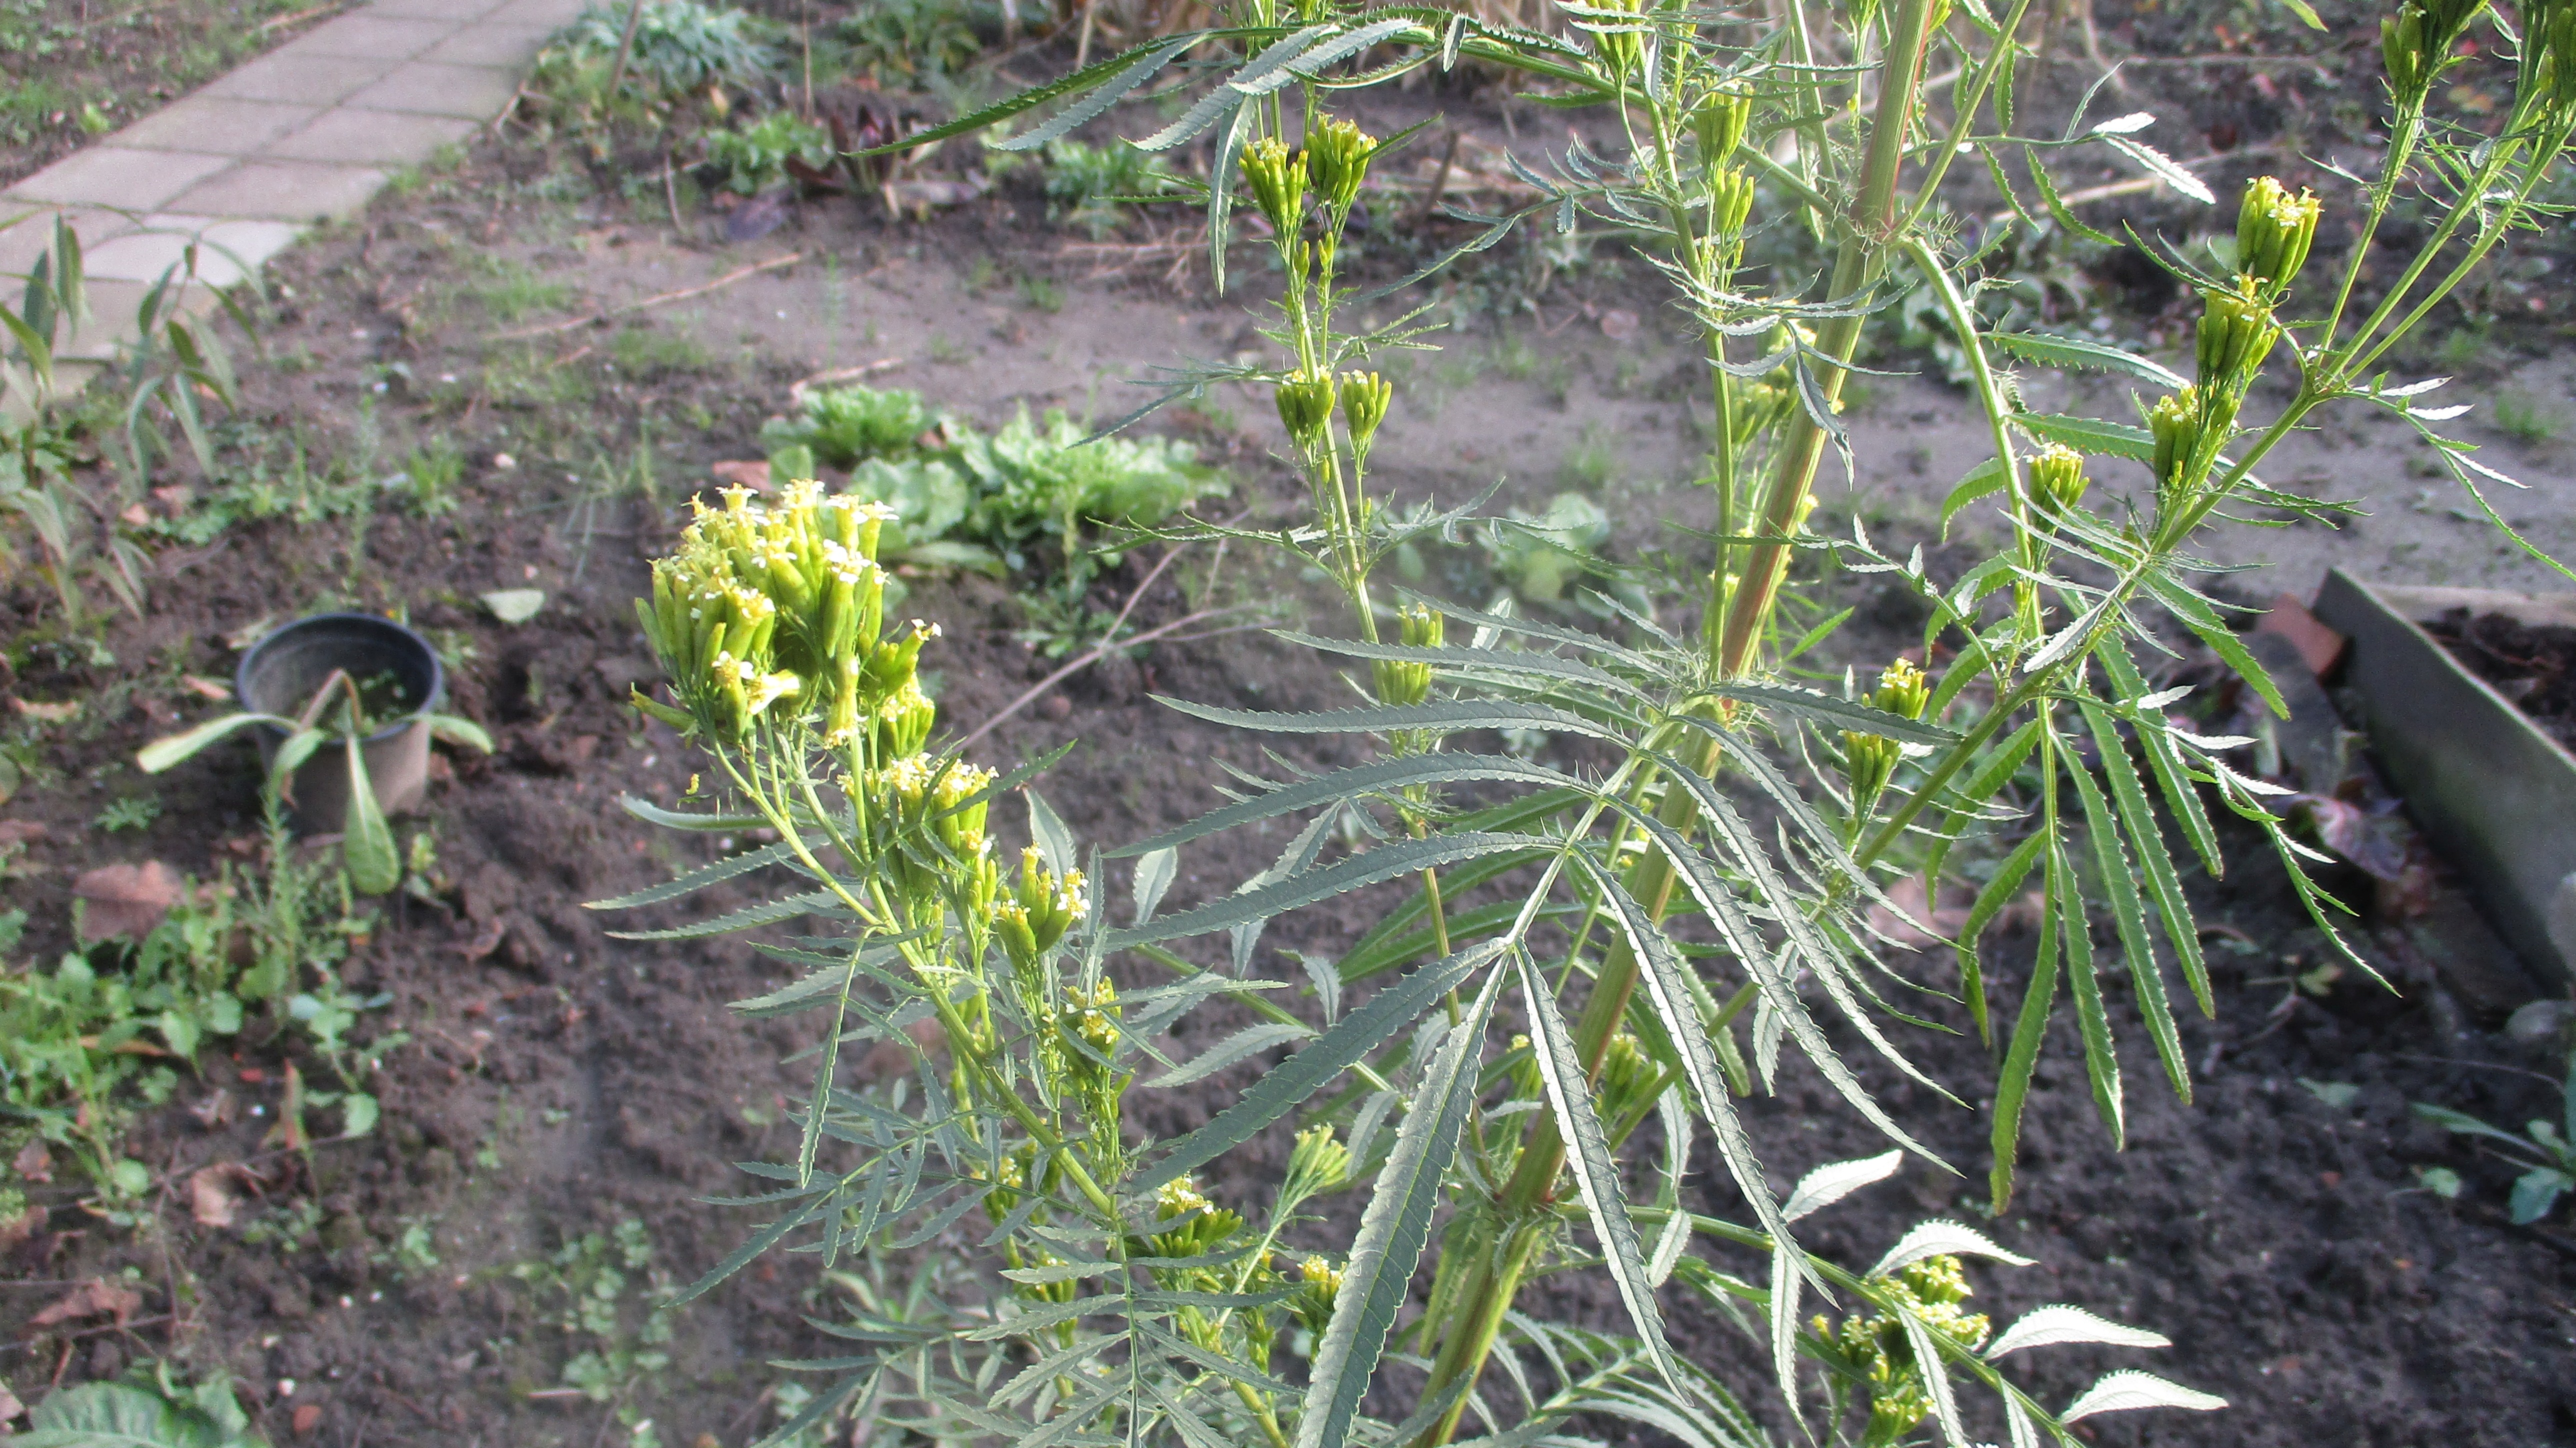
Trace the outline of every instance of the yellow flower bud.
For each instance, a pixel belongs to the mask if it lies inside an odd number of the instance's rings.
[[[1245,148],[1240,163],[1257,205],[1277,233],[1284,237],[1293,235],[1302,224],[1304,195],[1307,182],[1306,156],[1302,151],[1293,155],[1276,138],[1264,138]]]
[[[1392,384],[1378,374],[1353,371],[1342,375],[1339,393],[1340,403],[1354,450],[1365,457],[1375,433],[1391,406]]]
[[[1357,125],[1346,120],[1335,120],[1314,128],[1307,135],[1305,153],[1308,172],[1320,200],[1335,212],[1346,212],[1353,203],[1361,187],[1375,143]]]
[[[2072,509],[2083,496],[2089,485],[2083,454],[2061,444],[2050,444],[2033,459],[2030,466],[2031,497],[2043,513],[2057,514]]]

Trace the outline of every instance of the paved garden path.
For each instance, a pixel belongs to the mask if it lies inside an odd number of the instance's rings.
[[[354,215],[400,168],[417,165],[496,118],[511,101],[527,66],[547,35],[579,14],[585,0],[372,0],[0,192],[0,220],[26,219],[0,231],[0,275],[25,272],[53,238],[52,214],[66,215],[81,239],[92,319],[58,350],[73,386],[133,338],[137,305],[195,236],[215,245],[200,250],[199,274],[212,285],[230,285],[290,244],[308,227]]]

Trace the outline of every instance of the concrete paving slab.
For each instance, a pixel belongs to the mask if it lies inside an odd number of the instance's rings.
[[[35,173],[0,194],[9,200],[66,203],[147,211],[160,208],[177,195],[232,163],[225,157],[98,145],[82,150]]]
[[[38,257],[51,247],[54,237],[54,215],[67,215],[84,256],[109,239],[137,228],[137,219],[124,214],[99,210],[45,206],[31,208],[0,203],[0,223],[24,216],[0,231],[0,275],[15,281],[30,269]]]
[[[483,18],[498,6],[503,0],[375,0],[352,13],[376,16],[450,19],[461,22]]]
[[[349,107],[459,117],[479,122],[495,117],[516,93],[518,83],[514,74],[485,67],[410,62],[347,98]]]
[[[323,106],[333,105],[402,64],[401,56],[366,57],[311,54],[271,54],[248,63],[200,90],[199,95]]]
[[[455,33],[461,22],[455,19],[380,15],[362,12],[341,15],[269,53],[408,58]]]
[[[510,0],[484,17],[494,23],[533,26],[551,31],[568,24],[579,16],[587,6],[589,0]]]
[[[202,216],[158,214],[145,218],[144,228],[85,252],[87,274],[100,279],[151,283],[181,261],[191,240],[200,243],[197,277],[210,286],[225,287],[239,282],[299,236],[303,228],[284,221],[226,220]]]
[[[178,213],[240,219],[266,219],[301,223],[345,218],[362,208],[386,179],[381,169],[310,162],[253,160],[244,163],[174,198],[165,209]]]
[[[264,147],[263,158],[363,164],[388,167],[420,164],[443,147],[462,140],[476,129],[477,122],[467,118],[342,107],[328,111],[304,128]]]
[[[480,66],[509,69],[515,72],[531,62],[551,32],[544,27],[502,24],[489,21],[464,27],[455,34],[420,52],[416,59],[444,64]]]
[[[57,396],[67,399],[81,391],[105,369],[102,364],[90,361],[58,360],[54,369],[54,387]],[[0,402],[0,420],[14,426],[32,420],[34,413],[33,400],[11,391]]]
[[[276,138],[305,125],[322,112],[314,106],[196,94],[176,102],[122,130],[112,139],[119,147],[239,156],[251,154]]]

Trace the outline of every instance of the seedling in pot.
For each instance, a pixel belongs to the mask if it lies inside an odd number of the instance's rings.
[[[335,736],[345,751],[350,784],[343,828],[343,861],[353,888],[373,896],[391,892],[401,881],[403,860],[367,772],[362,746],[371,735],[399,718],[405,703],[398,681],[380,674],[361,682],[342,669],[333,669],[296,718],[243,710],[154,742],[137,753],[137,764],[147,773],[160,773],[198,754],[212,744],[249,725],[269,725],[287,734],[271,762],[265,789],[280,799],[291,799],[292,775]],[[454,716],[433,713],[423,716],[435,739],[489,753],[493,747],[489,734],[478,725]]]

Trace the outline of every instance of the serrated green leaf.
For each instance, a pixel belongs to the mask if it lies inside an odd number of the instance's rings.
[[[1986,885],[1982,887],[1958,933],[1957,944],[1964,990],[1981,1038],[1990,1042],[1992,1038],[1977,942],[1988,925],[2008,907],[2049,839],[2047,831],[2034,832],[2008,853]]]
[[[2111,807],[2104,794],[2071,750],[2069,776],[2079,799],[2097,872],[2101,875],[2139,1007],[2151,1039],[2180,1099],[2187,1105],[2192,1097],[2189,1071],[2148,929],[2145,906]],[[2127,764],[2119,738],[2114,734],[2101,740],[2107,773],[2112,756]]]
[[[1582,684],[1632,698],[1639,697],[1633,685],[1581,661],[1551,654],[1454,646],[1428,648],[1321,637],[1281,629],[1276,636],[1288,642],[1343,656],[1420,663],[1462,672],[1485,672]]]
[[[783,840],[775,844],[725,857],[682,875],[666,883],[605,900],[584,903],[584,909],[610,911],[639,908],[681,898],[712,885],[772,865],[795,862],[796,844]]]
[[[1478,1074],[1473,1068],[1504,973],[1496,969],[1449,1032],[1429,1066],[1362,1217],[1331,1321],[1315,1356],[1306,1409],[1300,1418],[1295,1448],[1342,1448],[1409,1290],[1442,1195],[1442,1185],[1475,1095]]]
[[[1115,852],[1125,854],[1172,847],[1244,824],[1323,805],[1397,791],[1410,786],[1470,782],[1516,783],[1549,788],[1581,789],[1582,782],[1552,768],[1505,756],[1429,753],[1390,757],[1284,784],[1273,790],[1213,810],[1181,826]]]
[[[627,813],[645,822],[669,828],[706,832],[734,832],[766,827],[769,822],[763,817],[756,815],[697,814],[670,810],[636,796],[621,794],[618,803]]]
[[[2043,441],[2059,443],[2089,454],[2106,454],[2150,463],[2154,456],[2154,436],[2144,428],[2081,416],[2019,412],[2012,415],[2013,424]]]
[[[833,891],[821,890],[773,901],[756,904],[712,919],[666,929],[640,932],[607,932],[612,938],[634,940],[698,939],[756,928],[812,914],[823,914],[834,910],[840,899]]]
[[[2187,385],[2189,380],[2148,358],[2109,345],[2080,338],[2034,333],[2007,332],[1990,334],[1988,340],[2005,351],[2024,360],[2063,369],[2117,372],[2176,391]]]
[[[2062,849],[2050,848],[2044,861],[2045,908],[2055,916],[2086,1060],[2088,1079],[2099,1115],[2113,1135],[2115,1147],[2126,1143],[2123,1085],[2092,956],[2089,926],[2080,885]],[[2081,768],[2070,760],[2070,773]]]
[[[1316,1033],[1302,1024],[1266,1022],[1255,1024],[1233,1034],[1187,1062],[1157,1078],[1138,1084],[1145,1088],[1175,1087],[1195,1082],[1257,1053],[1292,1041],[1308,1039]]]
[[[1678,1376],[1636,1229],[1627,1209],[1612,1148],[1595,1108],[1588,1073],[1548,983],[1525,951],[1517,955],[1522,988],[1531,1013],[1533,1054],[1567,1152],[1567,1161],[1613,1281],[1648,1356],[1665,1382],[1679,1390]]]
[[[1204,1125],[1177,1140],[1157,1161],[1142,1169],[1130,1185],[1131,1192],[1146,1193],[1222,1155],[1275,1122],[1406,1027],[1473,974],[1499,957],[1509,942],[1491,940],[1431,964],[1378,991],[1314,1041],[1262,1077],[1234,1103]]]
[[[2141,727],[2137,737],[2167,805],[2212,877],[2224,876],[2224,859],[2213,828],[2174,742],[2161,728]],[[2109,639],[2094,652],[2114,687],[2124,699],[2138,699],[2148,692],[2146,684],[2120,639]],[[2209,1000],[2205,981],[2196,980],[2193,987],[2208,1010]],[[2194,958],[2199,954],[2195,937]]]
[[[1271,885],[1222,897],[1196,908],[1130,928],[1104,932],[1101,948],[1110,952],[1140,944],[1225,930],[1417,871],[1505,851],[1527,849],[1528,837],[1468,832],[1389,841],[1362,854],[1294,874]]]
[[[1528,729],[1581,735],[1621,743],[1628,737],[1619,731],[1572,713],[1542,705],[1496,700],[1443,701],[1412,706],[1373,706],[1309,713],[1278,713],[1224,709],[1156,694],[1155,701],[1199,719],[1231,728],[1281,733],[1381,733],[1399,730],[1422,730],[1446,733],[1480,729]]]
[[[2206,1015],[2214,1017],[2215,1012],[2197,927],[2161,830],[2135,768],[2108,712],[2089,702],[2082,707],[2104,763],[2104,771],[2122,827],[2138,857],[2142,873],[2188,985]]]
[[[1710,694],[1800,715],[1837,727],[1911,743],[1939,746],[1959,739],[1955,731],[1819,691],[1773,682],[1745,682],[1713,686]]]

